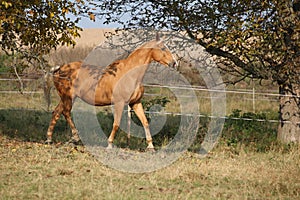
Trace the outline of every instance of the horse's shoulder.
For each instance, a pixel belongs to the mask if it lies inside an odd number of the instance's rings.
[[[115,75],[113,76],[115,76],[118,70],[124,65],[123,62],[119,61],[116,61],[114,62],[109,65],[104,69],[103,74]]]
[[[117,60],[119,61],[116,61],[112,63],[107,67],[111,68],[119,68],[123,66],[124,66],[124,62],[121,60]]]

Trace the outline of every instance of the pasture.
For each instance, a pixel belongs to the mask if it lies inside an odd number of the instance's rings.
[[[294,147],[286,151],[276,148],[264,153],[254,152],[245,152],[243,148],[233,149],[223,146],[217,148],[205,158],[199,159],[196,154],[187,151],[178,161],[163,169],[149,173],[135,174],[120,172],[109,168],[103,165],[80,145],[76,148],[59,144],[49,146],[41,143],[13,140],[1,134],[0,139],[0,152],[1,156],[0,173],[1,180],[0,185],[0,193],[1,199],[300,199],[300,181],[299,174],[300,158],[299,148]]]
[[[44,144],[52,110],[59,100],[58,94],[52,89],[50,112],[47,107],[42,90],[44,82],[40,79],[24,82],[25,88],[25,94],[18,93],[18,81],[0,81],[1,94],[0,113],[0,199],[172,199],[300,199],[300,149],[298,145],[286,145],[276,142],[276,131],[278,124],[277,101],[276,96],[263,92],[273,90],[272,85],[256,85],[256,95],[249,79],[247,83],[227,87],[226,100],[226,119],[222,135],[214,149],[204,158],[200,158],[197,152],[204,135],[207,131],[207,126],[211,109],[209,92],[202,90],[196,90],[199,104],[199,110],[202,115],[197,136],[191,147],[172,164],[153,172],[143,173],[127,173],[110,168],[98,159],[83,145],[72,146],[64,143],[71,138],[71,132],[62,116],[58,121],[53,134],[54,144],[48,145]],[[178,103],[170,91],[166,88],[154,88],[148,87],[145,92],[151,95],[145,95],[145,107],[150,107],[154,104],[164,105],[165,112],[180,112]],[[157,148],[161,148],[173,138],[180,119],[175,115],[168,115],[164,126],[160,133],[153,137],[154,144]],[[116,135],[115,144],[124,150],[146,155],[152,152],[145,152],[146,142],[144,138],[132,137],[130,147],[126,147],[126,133],[121,130]],[[97,117],[105,133],[109,134],[112,128],[113,117],[110,107],[97,108]],[[62,62],[62,59],[70,59],[66,62],[75,61],[66,57],[68,51],[62,51],[62,55],[58,54],[52,56],[51,62],[56,64]],[[83,59],[90,49],[85,47],[77,52],[72,50],[70,56]],[[166,102],[163,97],[170,101]]]
[[[300,150],[298,146],[277,144],[275,135],[277,124],[257,121],[231,120],[230,117],[247,118],[272,118],[272,112],[264,112],[267,114],[242,113],[238,110],[228,115],[223,132],[223,135],[218,144],[206,158],[200,158],[193,150],[198,148],[198,141],[174,163],[162,169],[147,173],[127,173],[118,171],[105,165],[95,157],[83,146],[70,146],[64,144],[71,136],[70,130],[62,117],[58,122],[54,135],[54,145],[47,145],[43,143],[51,116],[51,112],[44,111],[46,107],[42,94],[2,94],[3,99],[0,114],[0,160],[0,175],[1,179],[0,188],[1,199],[152,199],[300,199]],[[111,129],[113,119],[111,112],[99,109],[98,119],[108,134]],[[141,149],[147,148],[145,140],[132,137],[131,150],[141,154],[148,154]],[[162,145],[169,140],[172,136],[166,131],[154,139],[154,145]],[[121,131],[116,136],[116,145],[126,148],[126,134]],[[165,130],[171,130],[176,124],[176,118],[171,117],[167,124]],[[205,118],[199,130],[199,134],[206,131],[205,124],[209,119]],[[54,92],[52,98],[52,106],[58,99]],[[174,109],[174,104],[167,105],[167,110]]]

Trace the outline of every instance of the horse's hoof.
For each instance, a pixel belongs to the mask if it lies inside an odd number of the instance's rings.
[[[66,147],[76,148],[77,144],[76,146],[73,142],[67,142],[63,145]]]
[[[155,152],[155,148],[146,148],[146,151],[149,152]]]
[[[106,148],[108,150],[110,150],[114,148],[114,145],[111,143],[110,142]]]
[[[68,141],[64,144],[66,145],[73,146],[77,146],[78,144],[78,142],[71,140]]]
[[[78,134],[77,134],[71,137],[72,142],[73,141],[76,142],[80,142],[81,140]]]
[[[49,145],[53,144],[53,141],[48,139],[44,142],[44,144]]]
[[[77,137],[73,137],[67,142],[66,143],[66,144],[75,145],[80,145],[81,140]]]

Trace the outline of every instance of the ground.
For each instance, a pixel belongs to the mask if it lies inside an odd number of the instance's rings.
[[[45,145],[41,143],[25,142],[10,139],[5,136],[1,136],[0,143],[0,193],[1,199],[300,199],[300,154],[298,146],[287,152],[276,150],[265,153],[246,152],[242,150],[236,151],[223,147],[218,147],[205,158],[199,159],[196,154],[189,152],[184,153],[181,158],[168,167],[150,173],[127,173],[114,170],[104,165],[87,151],[84,146],[67,146],[63,144]]]

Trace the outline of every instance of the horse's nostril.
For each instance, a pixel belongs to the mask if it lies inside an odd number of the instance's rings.
[[[176,69],[178,66],[177,67],[177,62],[173,61],[175,62],[170,63],[170,65],[169,66]]]

